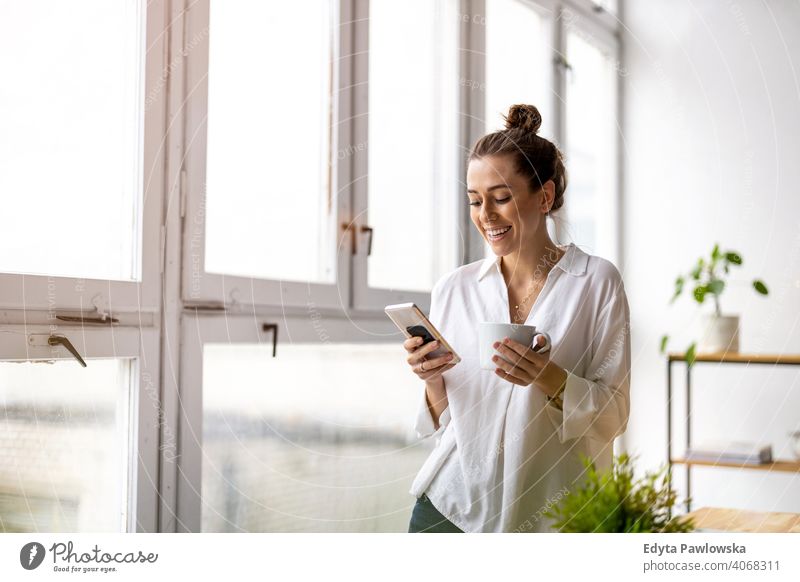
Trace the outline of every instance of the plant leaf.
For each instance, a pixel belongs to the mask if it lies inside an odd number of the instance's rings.
[[[721,255],[719,251],[719,244],[715,244],[715,246],[713,247],[711,255],[712,263],[715,263],[721,256]]]
[[[765,284],[760,280],[754,280],[753,282],[753,286],[757,292],[763,295],[768,295],[768,290]]]
[[[725,253],[726,262],[732,263],[738,265],[742,265],[742,257],[737,252],[733,251],[729,251]]]
[[[703,268],[704,264],[704,259],[701,257],[698,261],[694,269],[690,272],[691,277],[695,280],[699,280],[701,272]]]
[[[670,300],[670,304],[674,302],[676,298],[680,295],[683,289],[685,280],[683,276],[678,276],[675,282],[675,290],[674,294]]]
[[[701,304],[704,302],[705,295],[708,290],[706,285],[700,285],[694,288],[693,294],[696,301]]]
[[[666,333],[665,335],[663,335],[660,341],[660,353],[662,353],[663,354],[666,348],[668,341],[669,337]]]
[[[692,343],[686,351],[685,356],[688,366],[690,367],[694,364],[696,357],[696,343]]]
[[[707,286],[708,291],[716,295],[720,295],[723,290],[725,286],[725,282],[718,279],[713,279]]]

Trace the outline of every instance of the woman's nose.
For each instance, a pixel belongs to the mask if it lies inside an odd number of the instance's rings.
[[[481,206],[480,219],[485,224],[494,221],[497,217],[495,212],[491,209],[487,209],[487,207],[485,204]]]

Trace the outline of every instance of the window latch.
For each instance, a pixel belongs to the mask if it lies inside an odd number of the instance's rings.
[[[265,332],[271,331],[273,335],[273,357],[276,357],[277,338],[278,330],[278,325],[273,323],[273,324],[266,323],[262,325],[262,331]]]
[[[85,361],[81,356],[68,338],[62,335],[52,334],[48,335],[44,334],[30,334],[28,337],[28,344],[33,347],[40,347],[47,346],[54,347],[60,345],[64,347],[80,364],[83,367],[88,367]]]
[[[371,251],[373,235],[373,227],[366,226],[362,225],[360,229],[362,233],[364,232],[368,232],[368,241],[367,256],[371,256]]]

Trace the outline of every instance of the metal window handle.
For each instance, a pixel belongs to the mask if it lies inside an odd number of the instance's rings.
[[[356,231],[353,223],[342,223],[342,229],[345,231],[349,231],[351,235],[351,254],[354,255],[356,254]]]
[[[273,357],[276,357],[277,338],[278,330],[278,324],[266,324],[266,323],[262,325],[262,331],[266,332],[271,330],[273,334]]]
[[[83,367],[87,367],[86,363],[66,336],[56,335],[50,335],[47,342],[49,346],[61,345],[70,352]]]
[[[369,233],[368,240],[368,244],[367,255],[369,256],[371,255],[371,251],[373,235],[373,228],[371,227],[362,225],[361,228],[361,232],[367,232]]]
[[[74,323],[89,324],[112,325],[118,324],[119,320],[115,317],[107,316],[104,318],[99,316],[97,317],[69,316],[71,315],[56,315],[56,319],[66,322]]]

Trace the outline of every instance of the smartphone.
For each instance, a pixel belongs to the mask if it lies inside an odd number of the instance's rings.
[[[385,312],[406,338],[417,337],[423,337],[423,345],[436,340],[440,345],[426,356],[431,359],[442,356],[448,353],[453,353],[453,358],[448,364],[455,364],[461,361],[459,356],[425,315],[414,303],[404,303],[385,306]]]

